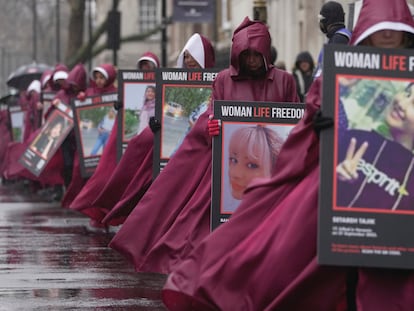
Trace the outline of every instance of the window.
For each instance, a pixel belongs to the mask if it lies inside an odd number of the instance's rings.
[[[149,31],[155,28],[159,21],[157,7],[159,5],[159,1],[149,0],[139,0],[139,31],[142,33]]]

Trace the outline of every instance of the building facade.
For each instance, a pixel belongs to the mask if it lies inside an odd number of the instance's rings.
[[[172,22],[175,0],[122,0],[118,8],[121,13],[121,28],[122,36],[129,36],[139,33],[143,34],[147,31],[154,28],[164,20],[166,25],[166,41],[163,43],[161,31],[141,41],[122,44],[121,48],[118,52],[118,68],[134,68],[137,58],[147,50],[151,50],[162,58],[162,50],[166,51],[165,64],[170,67],[174,67],[178,54],[188,39],[194,32],[198,32],[210,38],[216,48],[217,58],[217,66],[223,68],[228,66],[232,34],[234,30],[246,16],[252,19],[256,8],[264,5],[267,13],[267,21],[273,44],[277,48],[278,58],[286,63],[287,70],[291,71],[298,53],[305,50],[310,52],[315,61],[326,38],[319,28],[318,19],[318,14],[325,0],[223,0],[210,1],[215,5],[215,17],[212,22],[200,23]],[[103,19],[111,8],[112,0],[97,1],[97,17]],[[346,26],[350,18],[350,7],[360,0],[336,0],[343,5],[345,12]],[[98,59],[111,61],[111,51],[107,50]],[[165,3],[165,18],[162,17],[162,3]],[[414,4],[414,0],[407,0],[409,4]]]

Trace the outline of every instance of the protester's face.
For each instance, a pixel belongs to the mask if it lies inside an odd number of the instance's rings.
[[[403,47],[404,43],[404,32],[400,31],[390,30],[380,30],[370,35],[368,39],[368,44],[375,47],[386,48],[396,48]]]
[[[107,80],[106,80],[105,76],[101,73],[97,71],[95,71],[94,74],[94,79],[97,87],[99,88],[103,88],[105,85]]]
[[[268,175],[265,171],[265,166],[261,159],[256,160],[249,157],[245,150],[244,146],[241,148],[234,148],[230,147],[229,153],[229,177],[232,195],[236,199],[241,200],[243,193],[254,177],[255,178],[260,177],[264,177]]]
[[[147,88],[145,92],[145,98],[148,100],[153,100],[155,97],[155,90],[152,88]]]
[[[200,69],[201,67],[201,66],[193,57],[188,51],[185,51],[184,54],[184,64],[185,68],[186,68],[193,69],[191,68]]]
[[[151,70],[155,69],[155,65],[151,62],[147,60],[143,60],[139,62],[139,68],[137,69],[144,70]]]
[[[250,50],[244,50],[240,55],[240,60],[247,70],[254,72],[260,70],[264,65],[263,55],[256,51]]]
[[[60,136],[62,129],[62,124],[60,123],[56,123],[52,128],[50,132],[50,136],[53,138],[58,138]]]
[[[311,68],[311,66],[309,62],[303,61],[299,63],[299,67],[302,72],[308,72]]]
[[[389,126],[392,133],[396,133],[401,134],[407,137],[408,136],[413,142],[414,138],[414,85],[412,85],[403,92],[396,95],[386,114],[386,121]]]

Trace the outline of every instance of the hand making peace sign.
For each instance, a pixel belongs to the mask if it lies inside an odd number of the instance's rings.
[[[346,154],[345,160],[340,163],[337,167],[336,170],[338,177],[341,181],[348,181],[353,182],[358,178],[357,167],[359,161],[365,153],[368,147],[368,142],[364,142],[356,152],[356,138],[352,138],[348,147]]]

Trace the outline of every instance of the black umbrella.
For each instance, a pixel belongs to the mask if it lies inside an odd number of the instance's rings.
[[[8,94],[0,98],[0,104],[3,104],[12,106],[18,103],[19,94]]]
[[[42,73],[46,70],[52,70],[54,68],[42,63],[35,63],[23,65],[10,74],[7,80],[7,86],[15,88],[21,90],[26,90],[27,88],[33,80],[40,80]]]

